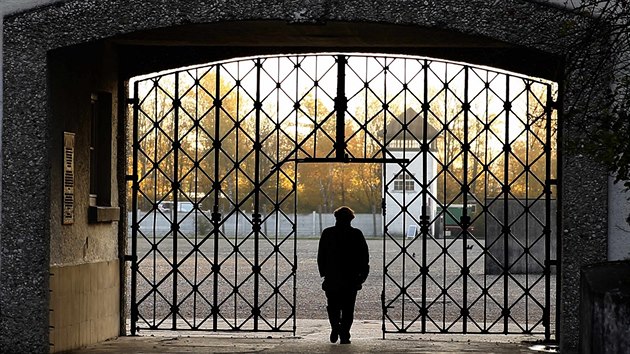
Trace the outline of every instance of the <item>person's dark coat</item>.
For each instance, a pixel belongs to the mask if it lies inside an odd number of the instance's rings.
[[[369,254],[367,244],[362,232],[358,229],[350,226],[350,223],[342,223],[338,222],[335,226],[327,228],[324,230],[320,239],[317,259],[320,276],[324,277],[323,289],[327,291],[342,290],[360,290],[369,273]]]

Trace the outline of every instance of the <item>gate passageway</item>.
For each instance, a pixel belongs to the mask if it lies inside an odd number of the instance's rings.
[[[534,348],[541,352],[548,348],[547,352],[556,352],[557,347],[531,343],[531,336],[519,335],[506,337],[505,335],[451,335],[447,337],[435,334],[423,334],[412,337],[394,335],[385,339],[380,336],[381,321],[358,321],[353,327],[353,339],[351,345],[332,344],[328,342],[328,325],[326,320],[311,320],[299,319],[298,330],[295,336],[288,334],[251,333],[246,336],[236,336],[231,333],[215,333],[206,336],[190,335],[181,332],[159,331],[147,332],[152,335],[122,337],[83,349],[72,351],[73,354],[119,353],[154,352],[163,353],[181,352],[184,347],[187,353],[228,353],[250,353],[254,351],[266,353],[320,353],[324,352],[363,353],[428,353],[433,352],[458,354],[463,353],[530,354],[536,351],[529,348]]]
[[[313,212],[302,210],[308,185],[327,178],[326,169],[309,167],[331,163],[360,166],[352,171],[360,192],[370,191],[373,210],[382,214],[379,235],[371,237],[373,268],[380,269],[378,301],[383,333],[539,333],[549,340],[555,330],[556,211],[555,190],[557,183],[557,112],[553,109],[557,84],[485,68],[427,58],[343,53],[244,58],[137,78],[133,81],[133,99],[131,225],[131,330],[296,331],[299,246],[314,248],[316,236],[301,238],[297,214]]]

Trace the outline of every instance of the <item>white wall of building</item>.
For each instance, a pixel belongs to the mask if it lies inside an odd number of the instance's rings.
[[[421,187],[418,183],[414,183],[414,191],[395,191],[393,181],[388,188],[388,192],[385,196],[386,208],[386,222],[388,226],[388,233],[392,235],[399,235],[406,234],[409,226],[414,224],[420,232],[419,223],[423,205],[421,193]],[[401,159],[405,158],[412,160],[407,167],[408,172],[414,176],[418,181],[422,182],[424,177],[423,164],[423,156],[417,151],[407,150],[405,156],[402,151],[393,151],[392,153],[396,158]],[[385,184],[392,180],[400,173],[401,169],[399,165],[395,164],[387,164],[385,174]],[[437,173],[437,165],[435,159],[429,155],[427,159],[427,181],[430,181]],[[436,206],[434,201],[427,198],[430,216],[430,220],[434,219],[436,211]],[[435,196],[437,193],[437,183],[432,183],[429,187],[430,193]],[[407,205],[407,212],[401,214],[401,209],[400,205]],[[434,227],[432,226],[430,231],[433,235]]]
[[[630,226],[626,220],[630,214],[630,204],[628,198],[630,198],[630,193],[624,192],[622,182],[615,184],[613,178],[610,178],[609,183],[608,202],[609,206],[608,221],[608,260],[614,261],[617,260],[630,260]]]

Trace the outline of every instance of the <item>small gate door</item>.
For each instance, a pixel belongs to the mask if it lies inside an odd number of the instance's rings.
[[[552,307],[555,300],[556,233],[554,188],[556,184],[556,117],[553,107],[554,87],[552,83],[486,69],[425,59],[416,62],[387,89],[394,95],[403,95],[421,109],[409,109],[389,121],[384,148],[396,157],[411,160],[408,164],[386,168],[384,186],[386,213],[384,231],[383,332],[490,333],[541,333],[549,340],[554,331]]]

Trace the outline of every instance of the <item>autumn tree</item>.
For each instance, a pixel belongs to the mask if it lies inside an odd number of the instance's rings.
[[[251,175],[252,164],[247,152],[251,150],[250,137],[254,131],[250,112],[253,102],[249,104],[233,83],[226,79],[217,80],[216,65],[205,68],[184,71],[138,82],[138,123],[139,151],[138,165],[141,195],[140,208],[150,209],[153,203],[173,200],[174,185],[177,185],[178,200],[199,203],[203,209],[211,209],[213,202],[212,193],[215,183],[221,183],[222,195],[233,205],[247,193],[247,174]],[[218,181],[215,181],[215,165],[220,168]]]
[[[444,204],[455,203],[462,203],[462,185],[465,173],[471,187],[469,193],[476,195],[480,198],[493,183],[480,175],[484,164],[488,164],[493,158],[493,152],[488,145],[487,136],[483,134],[484,124],[492,124],[495,119],[495,114],[487,111],[485,106],[487,102],[480,103],[474,102],[470,111],[477,114],[469,114],[468,121],[465,122],[461,99],[444,91],[430,90],[430,109],[428,123],[437,128],[439,133],[435,139],[436,151],[431,154],[438,162],[438,175],[435,183],[438,183],[438,194],[436,198]],[[470,152],[467,157],[468,169],[464,171],[464,157],[462,146],[466,143],[470,144]],[[469,140],[465,141],[465,129]]]
[[[302,148],[298,156],[305,157],[329,157],[334,156],[334,143],[336,127],[335,116],[331,114],[332,110],[320,101],[316,100],[313,95],[307,95],[300,103],[299,111],[297,112],[296,123],[303,129],[297,129]],[[299,182],[300,188],[300,205],[303,211],[318,210],[322,212],[330,212],[334,207],[335,188],[338,182],[335,178],[339,177],[334,164],[326,163],[302,163],[299,167],[300,178]]]
[[[566,21],[564,32],[568,59],[563,76],[564,86],[573,88],[571,96],[566,96],[563,102],[563,118],[568,126],[574,127],[584,133],[584,138],[567,145],[565,148],[586,153],[602,163],[615,178],[617,182],[623,183],[626,191],[630,191],[630,112],[630,26],[630,2],[623,0],[587,0],[575,1],[567,0],[562,2],[566,10],[575,14],[574,19]],[[630,223],[630,217],[626,220]]]
[[[245,211],[253,210],[256,191],[263,192],[258,195],[261,211],[266,214],[278,209],[291,212],[294,191],[298,190],[300,213],[315,210],[330,212],[339,204],[349,205],[359,212],[379,212],[382,197],[383,169],[382,164],[366,164],[300,163],[298,168],[295,161],[311,157],[330,158],[335,156],[336,114],[332,105],[317,98],[314,89],[307,89],[291,102],[292,109],[285,109],[288,103],[271,98],[263,101],[263,107],[257,108],[250,88],[238,83],[227,66],[210,66],[166,75],[139,82],[140,111],[138,121],[141,151],[138,165],[141,177],[142,200],[148,209],[157,201],[167,201],[173,198],[173,185],[177,185],[180,200],[196,203],[204,210],[210,210],[215,202],[214,193],[220,188],[218,203],[222,212],[238,209]],[[505,131],[505,118],[492,100],[478,100],[471,102],[468,117],[465,121],[460,87],[454,84],[447,90],[430,83],[427,123],[438,131],[438,136],[429,138],[434,149],[429,155],[438,161],[438,174],[432,182],[438,184],[437,200],[444,204],[462,203],[462,184],[465,178],[472,194],[479,200],[500,193],[503,180],[503,163],[510,163],[510,173],[519,174],[524,168],[517,159],[501,160],[502,149],[498,131]],[[365,89],[356,96],[353,111],[346,112],[345,140],[348,157],[371,158],[386,157],[387,143],[383,134],[386,126],[409,107],[421,113],[409,120],[424,120],[425,114],[418,93],[393,92],[387,95]],[[529,135],[542,136],[545,128],[543,97],[535,97],[539,105],[526,108],[528,119],[536,122],[527,127]],[[514,156],[533,156],[528,140],[517,139],[512,145]],[[524,195],[519,180],[514,185],[514,195]],[[465,166],[463,148],[466,143],[469,147]],[[538,161],[530,167],[539,170],[545,166]],[[409,151],[415,159],[422,155],[419,150]],[[422,140],[409,131],[408,139]]]

